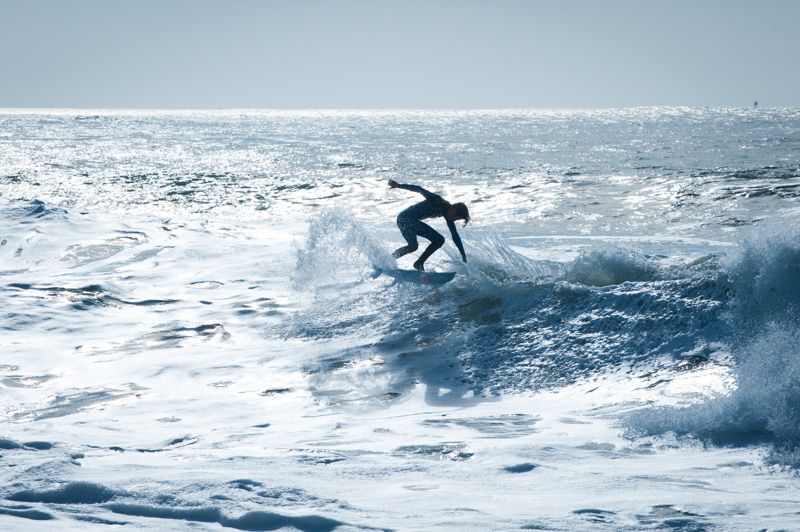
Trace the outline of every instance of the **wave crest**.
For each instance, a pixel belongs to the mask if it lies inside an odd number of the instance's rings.
[[[642,252],[638,250],[617,247],[612,249],[583,251],[569,266],[566,273],[566,280],[575,283],[599,287],[617,285],[627,282],[649,281],[654,279],[659,271],[658,267],[646,258]]]

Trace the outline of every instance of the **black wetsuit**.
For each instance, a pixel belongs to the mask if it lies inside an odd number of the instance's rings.
[[[420,270],[424,269],[424,262],[440,247],[444,244],[445,238],[431,227],[420,220],[444,216],[453,240],[463,257],[465,252],[454,222],[446,217],[451,204],[441,197],[415,185],[398,184],[397,188],[420,193],[425,197],[425,201],[416,204],[402,211],[397,218],[397,224],[408,244],[393,253],[396,258],[401,257],[418,249],[417,235],[432,242],[415,263],[414,267]]]

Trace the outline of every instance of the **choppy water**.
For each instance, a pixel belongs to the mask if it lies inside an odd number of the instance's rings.
[[[155,447],[160,434],[170,452],[189,444],[248,455],[251,443],[273,413],[237,412],[269,400],[284,401],[282,416],[309,417],[309,400],[327,416],[341,408],[377,408],[404,403],[415,416],[429,408],[490,408],[494,401],[556,393],[565,406],[575,387],[614,382],[620,393],[592,411],[633,442],[675,435],[719,445],[762,446],[764,463],[798,467],[800,388],[800,238],[796,221],[800,202],[800,112],[796,109],[719,109],[647,108],[609,111],[185,112],[3,111],[0,115],[0,369],[7,447],[21,454],[28,433],[64,448]],[[403,242],[393,219],[419,196],[385,186],[388,179],[417,184],[469,206],[474,223],[461,231],[469,262],[462,265],[450,241],[428,263],[459,274],[441,289],[393,284],[386,278],[371,279],[372,267],[394,265],[389,253]],[[133,496],[134,488],[74,483],[79,477],[59,468],[53,478],[97,499],[106,513],[211,523],[261,530],[269,520],[235,496],[237,515],[251,515],[257,529],[219,510],[201,515]],[[486,416],[446,425],[503,438],[532,437],[536,420],[490,409]],[[391,455],[413,461],[430,454],[474,464],[469,441],[438,441],[427,444],[401,441]],[[20,466],[6,477],[12,502],[25,490],[35,490],[29,501],[47,503],[45,476],[33,474],[33,458],[14,458]],[[630,517],[635,528],[682,519],[703,525],[665,503]],[[590,520],[621,525],[599,509],[575,508],[567,520],[547,520],[545,529]],[[308,510],[330,504],[303,495],[293,507],[284,490],[281,509]],[[123,446],[107,434],[132,430],[140,422],[150,427]],[[619,444],[583,442],[576,454],[615,449]],[[0,516],[36,511],[57,515],[51,508],[16,508],[0,505]],[[287,433],[283,446],[314,446],[311,442]],[[503,472],[532,471],[525,464],[507,464]],[[445,420],[426,420],[420,425],[435,432]],[[337,518],[350,523],[355,515],[339,507]],[[314,526],[286,516],[284,526]],[[334,445],[321,427],[314,437]],[[556,407],[561,420],[573,415]],[[326,521],[319,530],[340,526]]]

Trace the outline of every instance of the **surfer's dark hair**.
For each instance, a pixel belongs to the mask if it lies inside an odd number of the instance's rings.
[[[452,207],[458,215],[460,219],[464,219],[464,227],[471,221],[467,206],[463,203],[459,203],[452,204]]]

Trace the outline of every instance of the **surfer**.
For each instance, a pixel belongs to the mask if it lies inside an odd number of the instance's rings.
[[[470,220],[468,209],[464,203],[451,204],[438,195],[430,192],[419,186],[413,185],[399,184],[391,179],[387,182],[391,188],[398,188],[422,194],[426,199],[402,211],[397,218],[397,225],[408,244],[396,250],[393,254],[394,258],[399,258],[418,249],[417,237],[421,236],[431,242],[413,266],[416,270],[424,271],[424,263],[430,256],[444,244],[445,240],[443,236],[421,220],[431,218],[444,217],[454,242],[461,254],[462,262],[467,262],[463,246],[454,222],[458,220],[464,220],[464,227]]]

